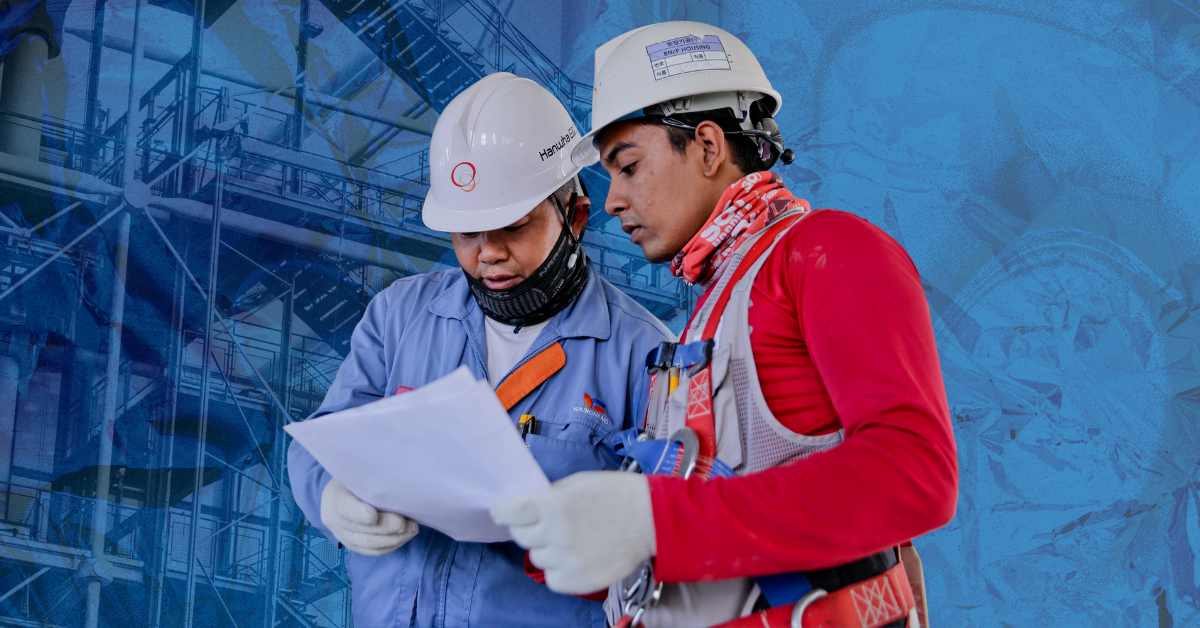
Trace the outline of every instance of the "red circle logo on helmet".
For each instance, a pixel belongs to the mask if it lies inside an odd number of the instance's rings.
[[[469,162],[461,162],[454,167],[451,172],[452,183],[466,192],[470,192],[475,188],[476,182],[476,170],[473,164]]]

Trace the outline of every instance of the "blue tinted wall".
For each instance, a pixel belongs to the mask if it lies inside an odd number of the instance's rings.
[[[345,353],[348,338],[368,299],[396,278],[455,265],[447,238],[424,228],[418,215],[428,184],[428,135],[444,105],[487,72],[507,71],[536,80],[560,97],[582,128],[589,128],[592,56],[595,47],[633,27],[676,18],[718,25],[747,42],[784,98],[779,123],[797,161],[779,169],[790,186],[816,206],[854,211],[905,245],[922,274],[934,320],[959,450],[961,479],[958,513],[952,524],[915,541],[924,561],[934,626],[1200,626],[1200,300],[1200,2],[1193,0],[838,2],[419,0],[205,0],[26,0],[0,7],[0,626],[350,626],[349,597],[342,552],[309,528],[289,496],[282,426],[315,410]],[[678,331],[695,298],[660,267],[649,265],[596,204],[584,243],[598,270]],[[591,167],[584,176],[594,200],[606,195],[606,174]]]

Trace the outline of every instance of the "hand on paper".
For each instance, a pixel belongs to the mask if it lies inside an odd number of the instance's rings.
[[[439,530],[457,541],[489,543],[512,540],[507,528],[495,524],[487,512],[496,499],[535,492],[550,487],[550,482],[514,428],[512,421],[487,380],[476,380],[465,365],[450,374],[415,390],[284,427],[294,437],[338,483],[323,494],[322,520],[342,543],[361,553],[385,553],[409,540],[418,526]],[[379,512],[404,513],[404,518]]]
[[[419,530],[418,523],[395,513],[379,511],[355,497],[341,482],[335,478],[330,481],[322,492],[321,507],[321,518],[323,523],[344,546],[351,551],[368,556],[378,556],[386,554],[400,547],[415,536]]]
[[[648,483],[644,475],[606,471],[577,473],[552,484],[550,488],[533,493],[500,499],[490,509],[491,516],[498,525],[507,525],[517,543],[530,550],[530,561],[544,570],[547,586],[558,593],[584,594],[602,589],[628,575],[642,562],[655,554],[655,532]]]

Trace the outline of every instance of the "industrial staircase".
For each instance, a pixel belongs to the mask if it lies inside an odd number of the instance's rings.
[[[330,0],[325,5],[401,78],[439,113],[454,96],[486,74],[484,59],[448,36],[448,29],[438,27],[435,12],[418,9],[409,3],[391,4],[385,0],[361,3],[350,0]]]
[[[431,6],[418,1],[374,0],[324,0],[325,5],[403,80],[439,113],[454,96],[489,72],[505,71],[536,80],[549,89],[566,105],[578,124],[589,120],[591,86],[571,80],[518,29],[505,20],[504,12],[488,0],[468,0]],[[485,50],[468,41],[476,34],[487,34],[491,45]]]

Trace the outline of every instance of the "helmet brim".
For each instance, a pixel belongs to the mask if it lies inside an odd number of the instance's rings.
[[[505,206],[485,210],[463,211],[451,209],[439,203],[428,195],[422,209],[422,222],[431,230],[450,233],[468,233],[488,231],[504,228],[519,220],[532,211],[541,201],[530,205],[528,199]]]

